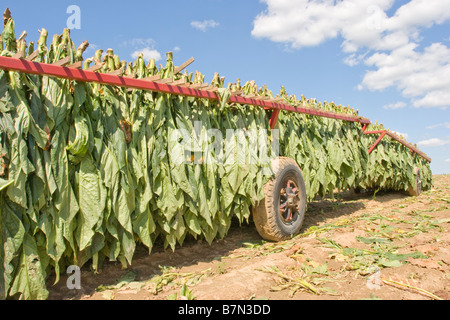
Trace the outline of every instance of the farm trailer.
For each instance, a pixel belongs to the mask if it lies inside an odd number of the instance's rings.
[[[45,279],[50,269],[55,269],[58,281],[62,266],[73,264],[82,265],[91,260],[95,271],[104,259],[118,260],[125,266],[131,264],[136,242],[140,242],[150,249],[158,238],[173,249],[189,234],[211,240],[228,232],[233,214],[242,221],[252,216],[258,231],[264,239],[277,241],[289,238],[300,232],[308,203],[316,195],[333,194],[334,189],[381,188],[408,191],[414,196],[431,185],[430,158],[408,142],[349,108],[289,96],[283,91],[276,97],[268,90],[248,82],[242,87],[239,82],[224,88],[224,80],[216,75],[210,84],[204,82],[204,76],[196,71],[195,76],[180,73],[195,60],[190,59],[178,67],[174,67],[172,53],[167,53],[167,65],[158,69],[152,60],[146,67],[141,55],[134,64],[118,60],[110,48],[104,57],[102,49],[97,51],[94,58],[83,60],[82,55],[88,45],[86,41],[76,50],[67,29],[54,37],[50,48],[46,44],[47,32],[42,28],[37,50],[31,42],[27,47],[24,34],[15,40],[13,19],[5,13],[0,72],[0,223],[2,230],[2,273],[0,297],[46,298]],[[209,165],[193,157],[175,165],[174,146],[167,137],[176,127],[192,128],[194,120],[211,129],[246,130],[248,126],[280,132],[280,155],[269,166],[270,175],[262,176],[263,163]],[[223,141],[226,156],[241,141]],[[260,138],[269,144],[274,137],[269,134]],[[23,279],[26,272],[33,272],[34,277]],[[250,147],[249,136],[240,135]],[[247,148],[246,153],[255,156],[255,150]],[[257,149],[258,154],[271,153]]]
[[[200,85],[196,84],[177,83],[172,79],[163,79],[158,75],[145,79],[138,79],[119,75],[117,71],[109,74],[97,72],[103,64],[85,70],[81,69],[81,62],[71,66],[70,59],[63,59],[53,64],[38,63],[32,61],[36,54],[32,54],[27,58],[19,53],[12,57],[0,57],[0,69],[35,75],[53,77],[86,83],[90,82],[107,85],[178,95],[216,101],[220,101],[221,97],[217,93],[219,88],[205,84]],[[267,201],[263,201],[255,208],[253,212],[257,227],[262,236],[267,238],[267,233],[279,234],[281,232],[283,236],[275,236],[275,241],[298,233],[301,227],[301,223],[292,223],[301,221],[306,208],[306,191],[301,170],[294,160],[287,158],[282,158],[279,170],[275,177],[266,185],[265,194]],[[411,144],[389,130],[368,131],[367,129],[372,122],[367,118],[323,110],[306,106],[295,106],[282,102],[283,98],[271,99],[266,97],[250,96],[242,96],[232,92],[226,103],[260,107],[266,110],[269,124],[271,129],[275,129],[281,111],[285,111],[357,123],[361,124],[362,134],[367,135],[380,135],[367,152],[371,154],[384,137],[388,136],[427,161],[431,162],[430,158]],[[415,166],[414,173],[415,185],[410,185],[409,191],[411,195],[416,196],[421,192],[420,171]],[[178,68],[178,73],[191,63],[193,58]],[[266,231],[265,223],[274,223],[270,231]],[[287,211],[282,209],[286,207]]]

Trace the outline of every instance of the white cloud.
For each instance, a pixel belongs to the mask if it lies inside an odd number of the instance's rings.
[[[137,59],[140,53],[144,54],[143,55],[144,60],[148,61],[152,59],[155,59],[155,61],[158,61],[162,59],[161,53],[156,50],[149,47],[145,47],[147,48],[140,49],[133,52],[131,56],[132,56],[133,59]]]
[[[361,63],[367,55],[369,53],[367,52],[363,54],[360,54],[352,53],[349,55],[343,60],[345,64],[346,64],[352,67],[357,65]]]
[[[399,136],[405,138],[403,139],[407,140],[409,139],[409,135],[406,133],[404,133],[393,131],[393,133]]]
[[[132,59],[137,59],[142,52],[144,60],[148,61],[154,58],[156,62],[162,59],[162,55],[159,51],[155,49],[156,43],[152,38],[133,38],[135,39],[128,40],[123,42],[122,45],[127,47],[131,47],[133,51],[131,55]]]
[[[450,159],[446,159],[445,162],[450,162]]]
[[[395,0],[343,0],[339,1],[323,0],[261,0],[267,4],[267,10],[255,17],[252,35],[257,38],[267,38],[271,41],[285,43],[295,49],[319,45],[330,39],[342,38],[341,50],[348,55],[343,61],[351,67],[363,62],[370,67],[358,88],[362,90],[367,89],[375,91],[393,87],[400,91],[405,98],[411,99],[411,104],[415,107],[436,107],[445,108],[450,106],[450,48],[441,43],[433,43],[424,48],[419,47],[422,30],[450,20],[450,0],[411,0],[403,4],[391,16],[387,16]]]
[[[450,48],[440,43],[435,43],[424,49],[424,52],[419,52],[415,49],[419,46],[414,43],[410,43],[402,47],[396,49],[389,53],[375,53],[364,62],[368,65],[377,68],[366,73],[362,83],[363,88],[367,88],[371,90],[381,90],[391,87],[395,87],[402,92],[403,96],[412,99],[413,107],[446,107],[450,106]]]
[[[391,109],[393,110],[405,108],[407,106],[406,103],[402,102],[397,102],[397,103],[385,105],[383,108],[387,110]]]
[[[261,0],[267,4],[267,10],[255,17],[252,35],[258,38],[268,38],[273,41],[278,42],[288,43],[295,48],[317,45],[327,40],[341,36],[343,40],[343,52],[355,52],[358,48],[365,47],[377,50],[390,50],[405,45],[412,39],[418,39],[418,27],[430,27],[434,24],[441,24],[450,19],[450,0],[411,0],[399,8],[391,18],[386,13],[394,5],[395,0],[347,0],[335,1],[313,0]]]
[[[417,144],[418,146],[427,147],[438,147],[450,144],[450,140],[444,140],[437,138],[432,138],[432,139],[421,141]]]
[[[450,129],[450,122],[444,122],[446,123],[441,123],[427,127],[427,129],[435,129],[440,127],[444,127],[445,128]]]
[[[202,21],[192,21],[190,25],[194,28],[201,31],[206,32],[207,30],[208,29],[218,27],[220,24],[217,22],[213,20],[206,20]]]
[[[255,18],[252,35],[258,38],[269,38],[271,41],[289,43],[295,48],[318,45],[329,39],[337,38],[340,34],[344,39],[343,46],[343,52],[354,52],[361,46],[370,47],[372,43],[377,42],[380,34],[383,30],[383,23],[386,18],[385,10],[389,9],[393,4],[394,0],[371,0],[359,1],[353,0],[331,1],[309,0],[263,0],[269,8]]]
[[[430,27],[434,24],[441,24],[450,18],[449,2],[445,0],[413,0],[399,8],[393,17],[389,21],[389,29],[401,29],[405,28],[414,30],[418,27]]]
[[[125,47],[142,48],[149,47],[153,47],[156,45],[156,41],[151,38],[134,38],[132,39],[123,41],[121,45]]]
[[[414,106],[417,107],[439,107],[443,109],[447,109],[450,105],[450,92],[442,90],[440,91],[434,91],[427,93],[423,98],[414,101]],[[450,88],[445,89],[447,90],[450,89]]]

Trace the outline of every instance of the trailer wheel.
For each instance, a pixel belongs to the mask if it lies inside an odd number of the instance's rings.
[[[418,196],[421,194],[422,180],[421,182],[420,172],[418,167],[415,167],[414,169],[415,181],[415,185],[411,186],[409,186],[409,188],[408,192],[410,196]]]
[[[276,169],[274,166],[275,177],[265,185],[265,198],[252,208],[253,219],[257,230],[263,239],[270,241],[281,241],[289,239],[299,233],[303,223],[307,205],[306,190],[304,180],[301,170],[294,160],[287,158],[278,158],[278,164]]]

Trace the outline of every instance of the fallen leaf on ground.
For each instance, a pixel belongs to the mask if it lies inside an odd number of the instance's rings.
[[[286,251],[286,255],[289,256],[291,256],[297,253],[299,253],[303,251],[302,247],[299,245],[297,244],[295,245],[290,249]]]

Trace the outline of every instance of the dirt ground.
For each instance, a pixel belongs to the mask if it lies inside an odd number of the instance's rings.
[[[273,243],[262,241],[252,224],[241,226],[236,222],[225,239],[215,241],[211,246],[204,242],[189,240],[174,252],[156,246],[150,256],[144,248],[138,248],[132,267],[124,271],[119,263],[105,263],[99,273],[95,274],[87,267],[81,270],[81,289],[68,290],[66,283],[67,275],[54,287],[49,279],[50,300],[165,300],[169,299],[224,300],[354,300],[370,299],[393,300],[450,300],[450,175],[434,176],[434,188],[414,198],[401,193],[381,193],[343,194],[340,201],[323,200],[309,204],[304,226],[300,235],[288,241]]]

